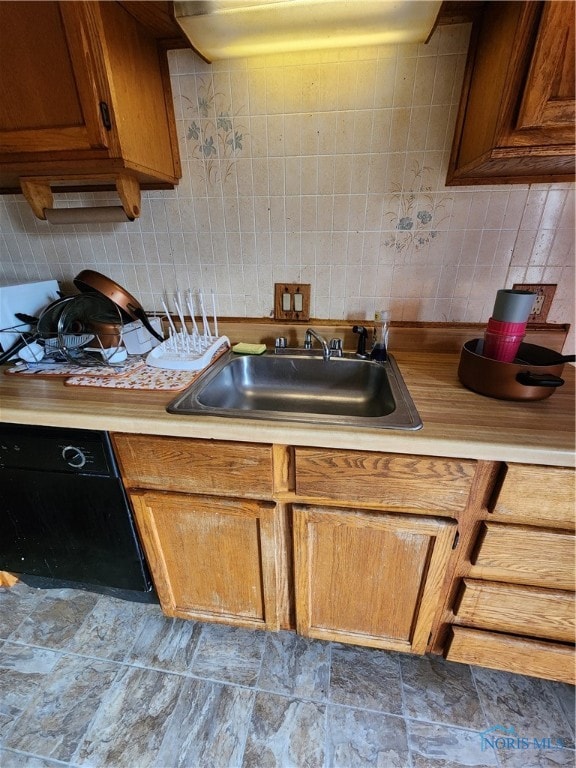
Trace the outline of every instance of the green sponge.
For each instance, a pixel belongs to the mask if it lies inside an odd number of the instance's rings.
[[[236,344],[232,347],[232,351],[237,354],[254,355],[259,355],[263,354],[266,350],[266,344],[253,344],[241,342]]]

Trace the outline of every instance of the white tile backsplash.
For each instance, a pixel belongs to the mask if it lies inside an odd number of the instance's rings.
[[[206,64],[189,50],[170,51],[169,59],[184,178],[175,190],[143,193],[141,218],[134,223],[56,227],[35,219],[22,196],[0,196],[0,284],[55,278],[69,289],[76,273],[88,267],[110,275],[138,297],[147,310],[157,310],[178,289],[215,290],[221,315],[256,317],[271,315],[274,281],[312,282],[312,316],[336,319],[371,317],[376,307],[390,306],[394,317],[402,320],[486,322],[497,290],[517,282],[558,282],[558,288],[549,318],[552,323],[574,321],[574,184],[444,187],[469,35],[467,24],[438,28],[428,45],[383,46],[356,50],[312,52]],[[114,193],[73,193],[60,196],[65,205],[116,202]]]

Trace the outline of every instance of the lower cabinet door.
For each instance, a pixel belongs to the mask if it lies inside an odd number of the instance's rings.
[[[306,636],[415,653],[425,653],[439,600],[456,529],[455,521],[424,516],[404,515],[315,506],[295,505],[293,509],[297,631]]]
[[[261,501],[147,491],[138,491],[130,494],[140,534],[163,610],[169,616],[219,622],[251,628],[278,629],[279,621],[277,577],[278,573],[277,563],[283,542],[278,541],[275,504]]]

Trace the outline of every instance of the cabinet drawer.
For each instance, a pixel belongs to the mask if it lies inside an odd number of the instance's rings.
[[[508,635],[460,627],[452,627],[446,657],[450,661],[459,662],[564,682],[574,685],[575,681],[574,669],[575,655],[573,647],[556,643],[515,637]]]
[[[130,488],[143,488],[194,493],[220,494],[259,498],[270,497],[272,490],[272,454],[270,445],[122,434],[114,434],[113,443],[125,485]]]
[[[561,589],[573,590],[575,581],[575,555],[574,548],[575,538],[572,533],[522,526],[515,526],[486,522],[482,524],[476,547],[471,559],[472,567],[469,574],[478,578],[487,578],[518,583],[553,587]]]
[[[296,493],[301,496],[360,502],[376,504],[386,510],[444,513],[452,515],[462,510],[466,505],[475,470],[476,462],[472,460],[455,460],[436,457],[295,447]]]
[[[571,592],[492,582],[465,579],[455,606],[456,623],[491,630],[569,642],[573,643],[575,638],[575,595]]]
[[[567,468],[546,467],[527,465],[508,465],[505,469],[501,487],[490,506],[495,519],[515,521],[538,525],[553,525],[573,529],[575,525],[575,475],[574,470]]]

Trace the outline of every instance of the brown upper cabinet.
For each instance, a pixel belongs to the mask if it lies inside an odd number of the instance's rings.
[[[474,24],[447,178],[448,185],[574,181],[575,176],[575,33],[574,24],[575,4],[573,0],[514,2],[488,2]]]
[[[181,171],[166,51],[158,42],[156,34],[118,2],[1,2],[0,10],[0,192],[20,192],[22,179],[32,178],[64,187],[112,188],[119,177],[145,188],[173,188],[181,176]]]

